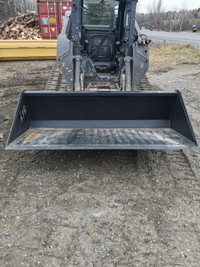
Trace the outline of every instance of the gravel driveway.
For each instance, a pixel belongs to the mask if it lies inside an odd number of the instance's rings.
[[[81,151],[40,151],[22,152],[5,151],[4,148],[19,94],[20,90],[43,90],[54,61],[41,61],[37,62],[0,62],[0,207],[0,266],[78,266],[82,267],[147,266],[199,266],[200,258],[200,162],[199,151],[184,152],[180,151]],[[161,90],[170,90],[181,89],[198,136],[200,132],[200,92],[199,88],[200,80],[200,65],[190,66],[184,65],[175,70],[164,73],[149,74],[149,79],[155,87],[160,86]]]

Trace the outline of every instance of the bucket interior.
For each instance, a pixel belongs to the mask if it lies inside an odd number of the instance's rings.
[[[95,93],[85,92],[30,92],[26,91],[21,94],[17,109],[10,134],[7,144],[7,149],[45,149],[49,150],[60,149],[171,149],[192,148],[197,146],[196,140],[181,96],[179,92],[162,93],[154,92],[134,92],[126,93],[122,92],[114,93],[109,92],[103,93],[99,92]]]

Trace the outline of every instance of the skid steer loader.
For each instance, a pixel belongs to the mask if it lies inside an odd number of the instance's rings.
[[[147,71],[149,62],[148,45],[150,41],[145,34],[141,34],[135,18],[137,0],[72,0],[72,12],[66,12],[66,17],[62,32],[58,38],[57,57],[57,64],[66,82],[66,91],[25,91],[21,93],[18,105],[6,147],[7,149],[26,150],[40,149],[44,150],[79,149],[174,149],[197,148],[197,142],[180,92],[167,92],[145,91],[138,90],[138,84]]]

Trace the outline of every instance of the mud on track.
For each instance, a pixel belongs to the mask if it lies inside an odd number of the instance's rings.
[[[20,90],[44,90],[49,73],[54,62],[16,62],[0,64],[0,189],[0,266],[7,266],[107,266],[198,266],[200,258],[200,207],[199,152],[128,151],[50,151],[16,152],[4,151],[7,136],[19,94]],[[156,86],[160,85],[161,89],[173,90],[181,88],[195,129],[198,135],[200,122],[199,101],[199,87],[200,83],[197,66],[184,66],[176,70],[161,74],[150,74],[150,81]]]

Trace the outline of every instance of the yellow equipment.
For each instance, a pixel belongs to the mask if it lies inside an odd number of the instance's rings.
[[[37,60],[52,59],[56,59],[57,41],[58,40],[0,40],[0,59],[1,61],[14,60]]]

